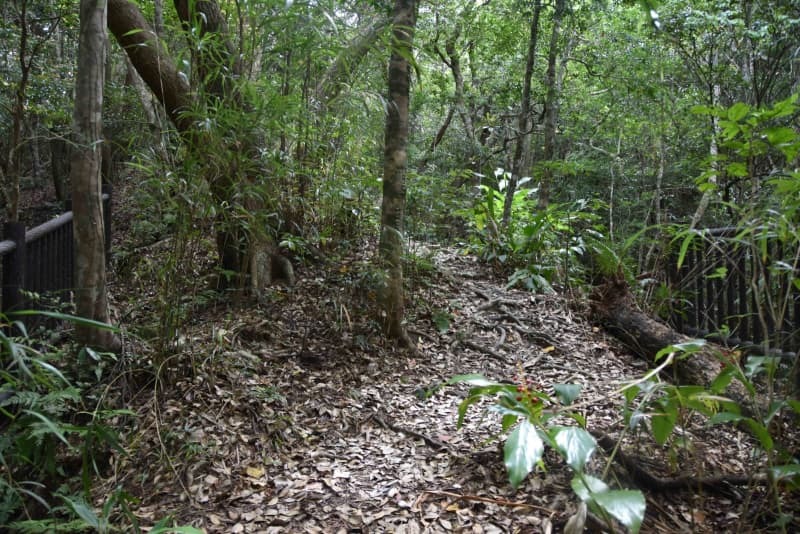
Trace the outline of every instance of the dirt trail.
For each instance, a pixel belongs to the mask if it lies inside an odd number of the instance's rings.
[[[444,388],[427,400],[420,400],[420,392],[456,374],[479,373],[496,380],[517,380],[522,373],[547,390],[555,383],[579,383],[589,427],[617,434],[621,430],[620,399],[609,395],[625,380],[643,375],[644,367],[569,308],[562,298],[506,289],[472,258],[450,250],[416,251],[427,259],[411,270],[410,330],[419,338],[419,357],[397,350],[376,335],[371,287],[356,259],[333,266],[298,269],[299,281],[293,290],[276,289],[267,303],[208,311],[196,318],[169,375],[173,383],[155,395],[152,386],[141,389],[131,403],[140,415],[129,434],[130,456],[114,458],[115,473],[98,492],[104,496],[119,484],[142,500],[136,512],[145,524],[170,514],[209,532],[559,532],[577,504],[569,485],[570,474],[555,454],[545,454],[547,471],[530,476],[515,493],[508,485],[497,442],[486,442],[498,429],[495,415],[472,411],[463,430],[456,431],[456,409],[465,389]],[[735,524],[736,504],[710,497],[694,499],[687,494],[649,498],[645,532],[720,532]],[[675,461],[701,461],[704,471],[742,471],[750,444],[740,434],[704,433],[694,427],[685,432],[703,451]],[[592,470],[604,468],[599,453]],[[646,451],[647,457],[662,457],[662,451]]]

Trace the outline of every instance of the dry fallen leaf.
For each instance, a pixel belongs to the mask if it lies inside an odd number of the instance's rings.
[[[264,476],[265,472],[263,468],[259,467],[252,466],[248,466],[245,471],[248,476],[254,478],[260,478]]]

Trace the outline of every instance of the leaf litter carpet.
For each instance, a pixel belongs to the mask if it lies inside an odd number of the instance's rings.
[[[112,472],[97,491],[98,506],[118,486],[139,499],[134,511],[144,526],[171,514],[179,524],[190,524],[210,532],[384,532],[407,533],[434,532],[560,532],[577,507],[568,469],[552,450],[545,453],[545,469],[531,474],[516,492],[508,485],[497,437],[499,430],[497,415],[472,408],[461,431],[456,429],[457,408],[467,389],[445,386],[426,399],[425,393],[455,374],[479,373],[493,380],[517,381],[527,377],[550,393],[554,383],[582,384],[578,402],[590,429],[600,429],[616,438],[622,432],[621,397],[612,393],[624,382],[642,376],[647,369],[560,297],[507,288],[474,258],[431,245],[416,253],[427,260],[413,264],[409,274],[409,329],[419,345],[417,354],[397,349],[377,335],[376,311],[366,258],[345,260],[336,265],[301,267],[295,288],[276,288],[261,302],[211,306],[194,316],[175,355],[166,361],[158,381],[119,388],[127,404],[139,414],[126,431],[127,454],[112,457]],[[650,468],[664,476],[678,473],[747,472],[753,445],[747,436],[733,430],[707,429],[697,421],[682,428],[684,447],[670,452],[640,433],[627,433],[624,449],[651,462]],[[644,532],[721,532],[736,529],[763,505],[763,496],[733,489],[727,495],[649,494]],[[631,488],[623,470],[612,469],[606,479]],[[598,450],[589,471],[602,474],[607,458]],[[588,531],[601,531],[589,522]]]

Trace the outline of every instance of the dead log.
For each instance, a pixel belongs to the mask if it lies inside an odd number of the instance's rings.
[[[677,332],[665,323],[652,317],[641,310],[636,303],[626,281],[620,276],[606,277],[595,289],[592,298],[591,306],[594,319],[601,323],[606,330],[618,339],[635,354],[652,364],[657,353],[666,347],[687,343],[695,339]],[[672,374],[665,379],[675,380],[680,384],[690,384],[708,387],[729,362],[731,351],[711,343],[708,343],[688,358],[677,359],[671,368],[666,369]],[[747,391],[741,383],[734,380],[727,388],[726,395],[739,404],[745,412],[751,412],[752,404]]]

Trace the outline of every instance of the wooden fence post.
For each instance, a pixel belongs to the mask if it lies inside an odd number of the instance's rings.
[[[13,241],[16,246],[14,250],[3,256],[2,267],[3,271],[2,282],[2,312],[6,313],[20,308],[24,301],[20,290],[24,287],[26,263],[26,228],[23,223],[15,222],[4,223],[3,234],[5,240]]]

